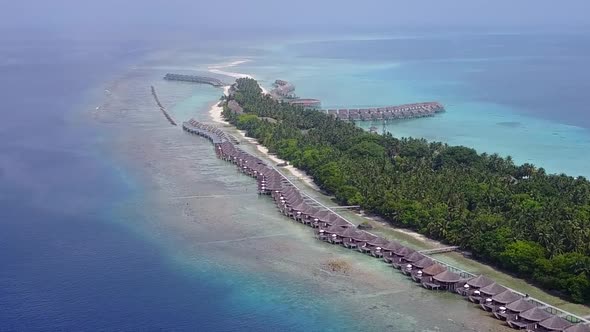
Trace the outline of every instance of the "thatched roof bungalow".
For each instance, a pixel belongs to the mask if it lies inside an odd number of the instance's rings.
[[[492,312],[496,311],[500,307],[502,307],[509,303],[516,301],[522,298],[521,296],[509,290],[507,290],[494,296],[490,298],[486,298],[480,305],[484,310]]]
[[[512,319],[508,319],[507,322],[510,327],[517,329],[533,329],[536,327],[536,323],[540,322],[549,318],[553,315],[539,307],[535,307],[517,315]]]
[[[422,270],[418,270],[415,274],[412,274],[412,279],[416,282],[421,282],[425,281],[428,282],[432,282],[432,277],[447,270],[447,268],[440,264],[436,263],[427,267]]]
[[[478,276],[468,280],[465,284],[460,287],[457,288],[457,292],[462,295],[464,296],[468,296],[473,294],[473,292],[479,289],[489,285],[495,282],[491,279],[483,275]]]
[[[436,275],[432,277],[433,283],[439,286],[437,288],[449,290],[453,291],[455,286],[461,279],[461,277],[457,274],[448,270],[445,271]]]
[[[413,269],[423,269],[430,266],[434,264],[434,261],[428,257],[425,257],[417,261],[411,263]]]
[[[572,326],[573,324],[566,320],[558,316],[554,316],[538,323],[537,331],[538,330],[545,332],[554,331],[559,331],[561,332],[568,328]]]
[[[400,270],[403,264],[403,258],[409,256],[415,252],[416,251],[412,249],[407,247],[401,247],[398,249],[393,251],[394,258],[392,260],[392,266]]]
[[[566,329],[565,328],[564,332],[590,332],[590,324],[576,324]]]
[[[522,312],[526,311],[535,307],[535,305],[528,301],[524,297],[517,300],[508,304],[504,307],[500,307],[497,311],[494,312],[494,316],[498,319],[502,320],[513,319],[514,317]]]
[[[483,287],[478,290],[474,291],[469,297],[469,301],[476,303],[481,303],[484,299],[493,297],[494,296],[507,290],[508,289],[503,286],[500,285],[500,284],[495,283],[495,282],[487,286]]]

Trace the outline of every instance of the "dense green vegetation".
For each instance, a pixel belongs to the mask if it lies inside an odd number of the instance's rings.
[[[321,188],[334,195],[341,204],[357,205],[382,216],[393,224],[406,226],[436,239],[470,250],[477,257],[534,282],[547,290],[553,290],[576,302],[590,304],[590,183],[582,177],[575,178],[564,175],[549,175],[542,169],[529,164],[518,166],[509,158],[502,158],[495,154],[479,154],[471,148],[409,138],[397,139],[389,135],[379,135],[366,132],[352,124],[337,120],[319,112],[279,103],[262,94],[255,80],[238,79],[238,93],[232,97],[244,107],[246,114],[237,115],[225,109],[224,115],[229,121],[259,141],[273,152],[310,174]],[[272,123],[262,117],[278,120]]]

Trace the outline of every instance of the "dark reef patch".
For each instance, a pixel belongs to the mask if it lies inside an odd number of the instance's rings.
[[[513,128],[516,128],[522,126],[522,124],[521,122],[511,121],[507,121],[505,122],[498,122],[497,125]]]

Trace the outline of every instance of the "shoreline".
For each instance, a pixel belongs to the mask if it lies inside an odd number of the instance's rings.
[[[468,258],[456,253],[440,254],[436,258],[475,273],[481,273],[499,279],[507,286],[530,294],[539,299],[557,307],[581,316],[587,316],[590,312],[590,308],[582,304],[572,303],[550,294],[523,280],[496,270],[493,267],[473,259]],[[427,249],[446,246],[442,243],[429,238],[421,234],[409,229],[394,227],[379,217],[365,215],[342,209],[347,219],[358,225],[362,222],[368,222],[375,228],[371,231],[399,239],[400,234],[404,238],[409,238],[408,242],[422,249]],[[267,148],[258,143],[255,139],[247,137],[244,131],[239,130],[224,120],[221,115],[222,108],[216,105],[210,109],[210,113],[214,122],[225,125],[240,135],[241,139],[254,147],[258,155],[272,162],[281,163],[285,161],[269,153]],[[310,177],[301,170],[290,165],[285,168],[304,185],[305,193],[309,195],[309,190],[314,191],[314,199],[323,196],[324,202],[331,197],[324,195]],[[237,73],[241,77],[251,77],[250,75]]]

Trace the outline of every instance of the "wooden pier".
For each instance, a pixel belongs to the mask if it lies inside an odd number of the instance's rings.
[[[574,326],[579,327],[590,322],[586,319],[564,311],[527,295],[497,284],[485,276],[478,276],[431,257],[432,254],[456,250],[458,247],[448,247],[417,251],[398,242],[389,240],[359,229],[352,223],[328,207],[302,191],[286,176],[279,169],[236,147],[224,131],[215,127],[192,120],[183,123],[183,129],[189,133],[205,137],[213,143],[216,155],[221,159],[236,165],[238,171],[256,179],[259,195],[269,195],[277,206],[278,211],[294,221],[314,228],[317,239],[335,245],[341,245],[376,258],[392,265],[413,280],[428,289],[453,292],[478,303],[497,317],[502,317],[504,306],[517,301],[524,301],[544,312],[544,320],[538,320],[541,326],[558,322],[568,329]],[[498,291],[488,297],[485,288],[493,284]],[[566,331],[566,328],[551,330],[554,331]]]
[[[423,250],[419,251],[421,253],[425,255],[430,255],[442,253],[450,252],[458,250],[460,248],[457,246],[451,246],[447,247],[439,248]]]
[[[230,84],[225,83],[218,79],[209,77],[193,75],[187,75],[167,73],[164,77],[165,80],[176,81],[190,82],[194,83],[207,84],[211,85],[215,87],[222,87]]]
[[[437,102],[423,102],[421,103],[405,104],[403,105],[382,107],[355,109],[335,109],[321,110],[324,112],[332,116],[340,119],[344,121],[378,121],[398,119],[404,119],[424,117],[434,116],[434,115],[445,111],[444,106]]]

